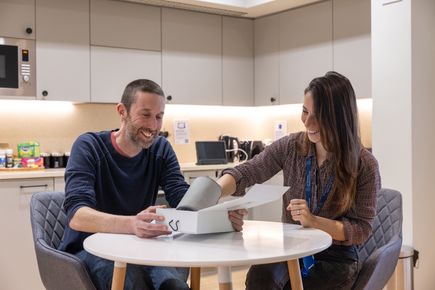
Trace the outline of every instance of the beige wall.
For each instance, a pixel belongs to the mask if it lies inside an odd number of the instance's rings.
[[[286,120],[288,132],[295,132],[303,129],[300,119],[301,105],[289,105],[265,107],[231,107],[209,106],[167,105],[164,122],[163,129],[169,131],[169,139],[175,150],[180,162],[196,162],[194,140],[216,140],[221,133],[236,136],[241,140],[262,140],[267,138],[274,139],[274,122],[280,120]],[[40,143],[42,151],[51,152],[61,152],[70,151],[71,146],[77,136],[86,131],[94,131],[117,128],[119,122],[114,104],[81,104],[73,105],[69,103],[36,101],[8,101],[0,100],[0,143],[7,143],[16,151],[16,144],[34,139]],[[362,138],[365,146],[371,147],[371,100],[361,100],[360,115],[362,126]],[[190,144],[174,144],[173,133],[173,120],[189,120]]]

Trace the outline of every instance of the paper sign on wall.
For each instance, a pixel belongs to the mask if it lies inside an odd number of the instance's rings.
[[[275,136],[275,140],[277,140],[286,135],[287,133],[287,121],[276,121],[275,123],[274,130]]]
[[[174,120],[174,138],[175,144],[188,144],[189,142],[189,136],[188,121],[186,120]]]

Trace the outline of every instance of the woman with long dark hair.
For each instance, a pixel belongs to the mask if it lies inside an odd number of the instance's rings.
[[[223,175],[218,182],[222,188],[222,195],[243,195],[246,187],[266,181],[282,170],[284,177],[284,185],[291,187],[283,196],[282,222],[299,223],[303,226],[320,229],[332,235],[333,243],[328,249],[312,256],[300,260],[304,289],[350,289],[358,274],[358,257],[356,246],[363,243],[372,232],[372,223],[376,208],[376,195],[381,186],[378,163],[371,153],[361,145],[355,94],[349,79],[336,72],[329,72],[324,76],[313,79],[305,90],[301,119],[307,130],[286,136],[274,142],[261,153],[250,160],[234,168],[224,170]],[[247,289],[291,289],[286,262],[252,266],[248,273],[246,283]]]

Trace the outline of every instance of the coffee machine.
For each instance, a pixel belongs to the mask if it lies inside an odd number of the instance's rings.
[[[238,148],[239,150],[240,144],[238,138],[236,137],[226,135],[222,135],[217,138],[221,141],[224,141],[225,145],[227,151],[226,152],[227,161],[230,162],[234,162],[236,157],[240,156],[239,155]]]
[[[250,159],[264,150],[264,145],[262,141],[258,141],[254,140],[255,141],[240,141],[239,144],[239,148],[245,151],[248,159]],[[246,160],[246,158],[245,154],[241,154],[239,158],[240,161]]]

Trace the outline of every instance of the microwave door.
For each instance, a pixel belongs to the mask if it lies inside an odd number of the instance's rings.
[[[5,88],[18,89],[19,85],[18,72],[18,47],[13,45],[0,45],[0,88]]]

